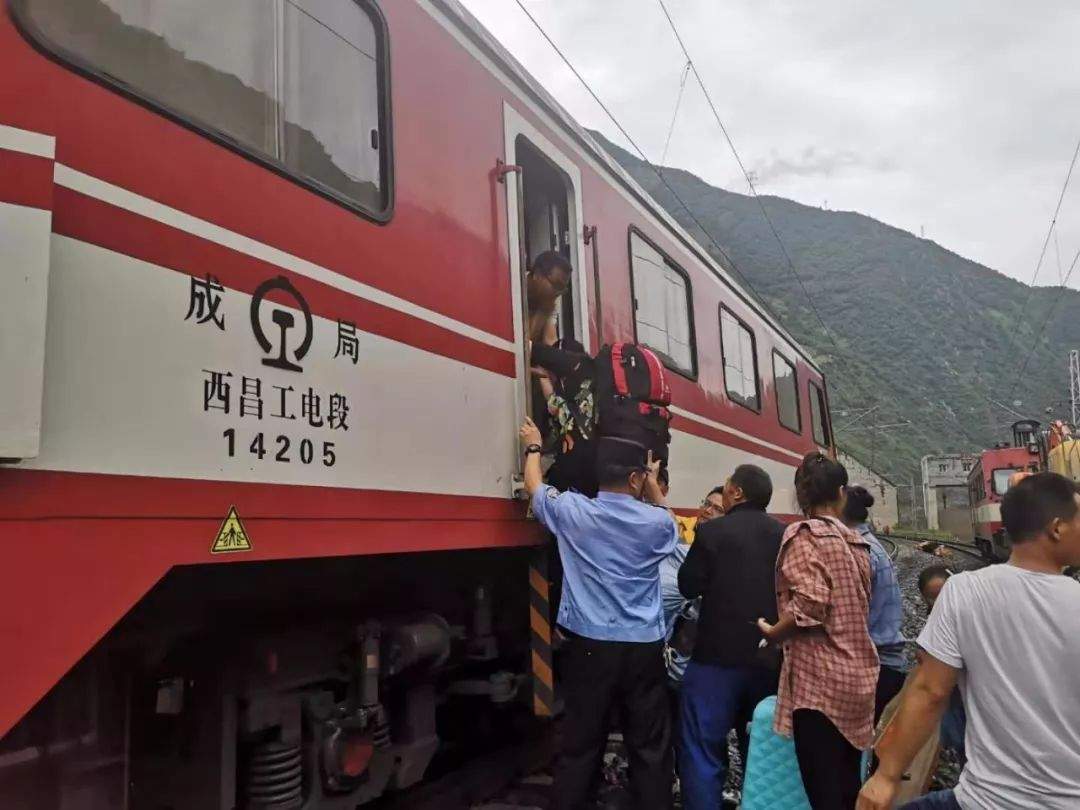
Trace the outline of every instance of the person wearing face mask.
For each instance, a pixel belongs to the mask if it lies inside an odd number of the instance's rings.
[[[528,418],[518,433],[525,452],[525,485],[536,518],[555,536],[563,566],[563,584],[556,623],[567,640],[562,649],[561,686],[566,708],[554,787],[557,807],[572,810],[583,806],[601,762],[612,709],[618,709],[630,763],[630,787],[639,808],[666,808],[671,806],[672,767],[670,719],[664,653],[665,626],[660,587],[660,564],[675,548],[678,538],[676,524],[658,484],[659,462],[653,462],[642,444],[606,436],[597,441],[598,496],[592,499],[575,492],[560,492],[542,482],[540,432]]]

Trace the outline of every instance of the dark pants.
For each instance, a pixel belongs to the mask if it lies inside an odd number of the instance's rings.
[[[629,762],[630,787],[637,807],[646,810],[669,808],[671,804],[672,765],[669,699],[662,642],[645,643],[601,641],[571,635],[563,650],[562,686],[565,705],[560,756],[556,769],[554,790],[557,810],[577,810],[585,804],[594,778],[600,767],[607,737],[612,707],[618,709]]]
[[[901,810],[963,810],[955,798],[953,789],[930,793],[902,806]]]
[[[683,806],[689,810],[714,810],[720,807],[728,764],[727,735],[733,727],[740,731],[740,749],[746,736],[745,729],[757,704],[766,697],[776,692],[777,675],[774,671],[751,667],[735,668],[696,663],[692,661],[688,664],[683,680],[680,718],[679,771]]]
[[[880,666],[879,676],[876,687],[874,717],[874,723],[876,727],[885,708],[903,687],[906,677],[906,673],[886,666]]]
[[[793,712],[793,732],[796,755],[803,782],[812,810],[853,810],[861,785],[861,752],[846,739],[826,715],[814,710],[798,709]]]

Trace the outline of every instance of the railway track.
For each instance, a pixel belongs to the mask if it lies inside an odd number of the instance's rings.
[[[935,548],[939,546],[960,552],[985,563],[986,561],[982,554],[975,546],[957,541],[951,541],[923,538],[910,537],[903,535],[893,534],[889,535],[877,535],[883,544],[891,543],[893,550],[889,555],[895,560],[899,550],[899,540],[913,547],[918,548],[924,544],[933,543]]]

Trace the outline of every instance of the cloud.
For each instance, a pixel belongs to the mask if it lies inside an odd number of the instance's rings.
[[[1053,0],[1024,5],[1011,0],[867,0],[857,3],[846,0],[667,0],[667,5],[744,162],[771,193],[809,204],[861,212],[917,234],[925,226],[926,235],[952,250],[1026,282],[1031,278],[1080,130],[1080,50],[1073,41],[1080,26],[1080,2]],[[685,59],[653,0],[527,0],[530,9],[651,160],[658,160],[664,148]],[[625,141],[514,4],[505,0],[461,0],[581,123],[595,128],[623,146]],[[698,87],[687,85],[666,162],[734,191],[747,187]],[[1078,167],[1058,219],[1061,254],[1071,257],[1080,246],[1080,171]],[[1056,282],[1056,265],[1040,274],[1040,283]]]
[[[867,170],[875,172],[886,172],[895,168],[895,162],[883,156],[869,158],[849,149],[839,151],[821,150],[811,144],[797,154],[790,157],[781,156],[774,150],[768,159],[754,164],[749,170],[757,185],[762,186],[791,176],[806,177],[822,176],[827,177],[846,170]]]

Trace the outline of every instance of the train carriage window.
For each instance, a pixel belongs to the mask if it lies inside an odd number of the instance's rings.
[[[747,325],[725,307],[721,305],[720,311],[721,331],[721,347],[726,391],[731,400],[754,411],[760,411],[760,399],[755,340],[753,333]]]
[[[1010,468],[1002,468],[993,470],[992,477],[992,488],[994,493],[1000,496],[1006,493],[1010,484],[1010,479],[1017,470]]]
[[[384,82],[385,35],[381,17],[371,0],[105,0],[16,0],[15,4],[27,28],[69,61],[208,133],[338,199],[381,218],[389,208],[388,120]]]
[[[630,230],[630,251],[635,318],[637,340],[657,352],[670,368],[691,377],[697,375],[690,302],[690,282],[684,271],[635,230]]]
[[[826,400],[823,389],[811,380],[809,384],[809,392],[811,411],[811,423],[813,438],[820,445],[828,447],[829,441]]]
[[[801,435],[801,419],[796,368],[790,361],[774,350],[773,355],[773,366],[778,416],[780,423],[785,427]]]

